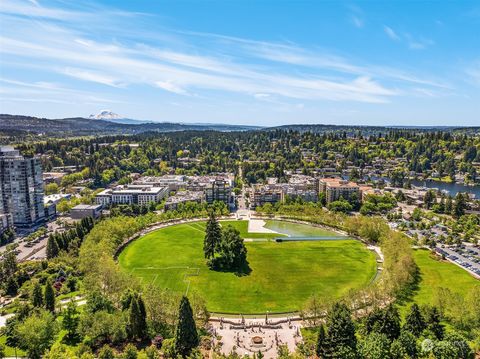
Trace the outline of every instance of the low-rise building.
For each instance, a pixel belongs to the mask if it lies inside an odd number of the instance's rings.
[[[70,217],[73,219],[82,219],[84,218],[91,217],[95,219],[99,218],[101,215],[102,205],[98,204],[94,205],[89,205],[81,204],[74,207],[70,210]]]
[[[57,213],[57,208],[56,210],[57,205],[60,201],[64,199],[67,200],[71,198],[73,196],[70,194],[50,194],[52,195],[48,195],[44,196],[44,204],[45,216],[47,219],[51,219],[55,217]]]
[[[297,190],[305,190],[303,191],[312,190],[319,191],[319,183],[318,178],[315,178],[310,176],[298,174],[295,174],[290,177],[288,181],[288,184]]]
[[[196,176],[188,177],[188,181],[187,190],[194,191],[201,191],[205,193],[205,201],[210,204],[216,201],[220,201],[230,205],[233,200],[232,192],[234,180],[234,174],[224,173],[222,174],[218,174],[207,176]]]
[[[158,187],[143,185],[128,185],[105,190],[97,194],[95,198],[95,202],[104,206],[108,206],[111,204],[127,204],[146,205],[150,203],[157,203],[167,196],[169,192],[168,187]]]
[[[61,184],[61,182],[62,178],[67,174],[64,172],[43,172],[43,180],[45,184],[55,183],[59,185]]]
[[[258,184],[253,186],[251,197],[251,206],[254,208],[258,206],[261,206],[267,203],[274,204],[283,201],[284,197],[283,191],[282,187],[277,184],[268,184],[264,185]]]
[[[355,183],[341,178],[320,178],[319,181],[319,192],[325,193],[325,196],[327,204],[338,200],[341,198],[348,200],[355,194],[360,201],[360,190],[359,186]]]
[[[165,210],[176,210],[179,204],[184,204],[188,202],[192,202],[201,203],[205,200],[205,194],[202,192],[183,191],[179,191],[173,196],[169,197],[165,203]]]
[[[187,177],[183,175],[165,175],[163,176],[149,176],[141,177],[133,182],[133,184],[138,185],[148,185],[156,187],[168,187],[169,191],[176,191],[184,189],[187,187]]]

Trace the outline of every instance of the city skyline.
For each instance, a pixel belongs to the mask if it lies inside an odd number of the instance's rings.
[[[289,123],[369,125],[477,126],[480,98],[480,53],[476,38],[480,25],[480,7],[474,2],[323,2],[166,2],[140,1],[136,2],[92,1],[76,4],[72,2],[35,0],[15,1],[4,0],[0,5],[1,39],[0,112],[54,118],[88,116],[106,108],[127,118],[165,122],[204,122],[270,126]]]

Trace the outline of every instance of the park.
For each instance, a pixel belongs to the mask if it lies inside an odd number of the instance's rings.
[[[250,273],[235,273],[210,270],[205,263],[202,249],[205,232],[205,222],[194,222],[169,226],[149,233],[131,243],[119,256],[119,263],[122,269],[140,278],[147,283],[152,283],[161,288],[184,294],[198,293],[205,300],[209,311],[218,313],[249,314],[293,312],[300,310],[307,300],[314,294],[326,301],[331,301],[340,298],[348,293],[368,286],[376,276],[377,268],[375,255],[361,242],[319,227],[282,221],[267,221],[264,228],[260,228],[258,232],[249,232],[249,221],[220,221],[222,227],[230,225],[237,229],[244,240],[248,251],[247,259]]]

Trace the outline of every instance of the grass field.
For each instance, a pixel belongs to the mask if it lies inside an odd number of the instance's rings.
[[[459,267],[449,262],[436,260],[431,257],[431,252],[427,250],[414,250],[414,256],[415,260],[420,270],[420,278],[419,289],[415,293],[412,300],[420,304],[432,304],[436,292],[439,287],[447,288],[463,296],[474,286],[480,285],[480,281],[475,278]]]
[[[352,240],[277,243],[273,241],[246,242],[249,265],[252,270],[249,275],[239,277],[232,273],[218,272],[209,270],[203,257],[203,243],[205,223],[191,223],[167,227],[146,235],[130,244],[120,255],[119,262],[123,269],[161,287],[184,293],[187,289],[198,292],[207,302],[208,310],[236,313],[251,313],[291,311],[299,309],[312,294],[316,293],[326,298],[338,298],[352,290],[368,285],[376,271],[375,256],[358,241]],[[222,222],[222,225],[231,224],[239,230],[243,238],[267,238],[278,237],[278,234],[248,233],[248,221]],[[287,229],[294,235],[300,235],[295,231],[313,228],[309,235],[333,235],[333,233],[317,228],[294,224]]]

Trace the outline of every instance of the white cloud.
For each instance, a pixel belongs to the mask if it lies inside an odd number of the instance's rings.
[[[397,41],[401,40],[400,39],[400,38],[396,33],[391,27],[385,25],[384,27],[384,31],[390,39]]]
[[[120,81],[110,76],[97,72],[75,68],[66,68],[60,72],[62,72],[66,75],[82,80],[87,81],[94,82],[105,85],[113,87],[126,87]]]
[[[170,81],[156,81],[155,84],[158,87],[170,92],[177,94],[186,95],[188,94],[188,92],[179,86]]]
[[[364,21],[360,18],[358,16],[352,15],[351,20],[354,26],[358,28],[363,28],[364,26]]]
[[[413,50],[422,50],[434,44],[434,41],[423,37],[415,38],[411,35],[407,34],[405,35],[409,48]]]
[[[315,49],[306,49],[290,43],[275,43],[230,37],[214,34],[183,33],[182,44],[171,43],[168,35],[144,43],[140,34],[123,38],[121,31],[125,25],[109,24],[109,17],[105,17],[106,26],[120,30],[114,34],[121,34],[113,40],[108,37],[98,38],[98,32],[92,30],[89,24],[97,19],[85,18],[71,18],[71,23],[58,24],[56,9],[49,9],[52,20],[48,17],[40,20],[1,18],[6,25],[0,36],[0,44],[4,58],[21,59],[44,72],[60,74],[77,80],[91,82],[116,88],[121,88],[133,85],[145,85],[180,95],[216,91],[245,94],[256,98],[273,101],[280,97],[298,100],[313,100],[350,101],[379,103],[388,102],[389,98],[401,94],[397,87],[420,83],[426,86],[442,86],[432,80],[422,79],[398,69],[368,65],[357,65],[345,58]],[[15,7],[8,1],[7,12],[17,11],[21,13],[26,9]],[[215,52],[202,46],[203,42],[214,44]],[[40,12],[45,13],[45,9],[41,7]]]

